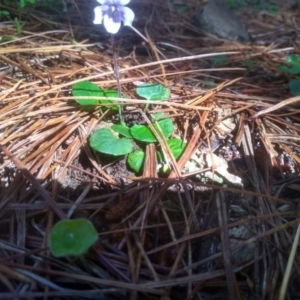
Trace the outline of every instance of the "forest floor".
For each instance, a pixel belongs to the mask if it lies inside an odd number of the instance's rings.
[[[124,97],[108,101],[122,105],[124,122],[132,134],[134,125],[145,125],[156,138],[151,142],[131,141],[142,158],[142,166],[134,171],[126,156],[97,152],[91,145],[91,136],[97,131],[122,122],[118,112],[96,99],[93,105],[85,105],[73,91],[79,83],[88,81],[104,90],[118,90],[114,73],[111,37],[102,25],[93,25],[95,1],[75,0],[64,6],[62,2],[53,0],[24,6],[21,16],[18,10],[0,3],[0,10],[9,12],[11,20],[2,15],[0,26],[0,299],[7,299],[221,299],[300,299],[300,256],[299,248],[300,226],[300,71],[300,8],[296,1],[251,1],[257,5],[246,5],[246,1],[227,1],[241,4],[234,11],[248,31],[249,40],[243,43],[231,38],[203,32],[192,22],[203,1],[133,1],[127,5],[135,12],[133,28],[124,25],[114,37],[121,85]],[[98,239],[83,256],[54,257],[49,248],[49,236],[54,225],[62,219],[89,219],[98,233]],[[144,99],[136,90],[146,83],[166,90],[168,97]],[[172,127],[167,137],[157,127],[157,114]],[[227,25],[216,19],[222,36]]]

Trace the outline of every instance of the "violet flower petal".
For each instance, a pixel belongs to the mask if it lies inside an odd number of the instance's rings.
[[[120,10],[122,20],[124,24],[124,26],[131,26],[134,18],[135,17],[134,13],[130,8],[126,7],[122,7]]]
[[[105,13],[103,20],[103,22],[104,26],[109,33],[114,34],[118,32],[121,26],[121,22],[114,22],[113,18],[111,18],[106,14]]]

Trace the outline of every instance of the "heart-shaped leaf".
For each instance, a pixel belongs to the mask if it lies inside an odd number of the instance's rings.
[[[132,138],[132,136],[130,132],[130,130],[127,126],[123,125],[115,124],[111,126],[111,130],[112,129],[116,132],[117,132],[122,135],[128,138]]]
[[[295,54],[291,54],[286,57],[286,61],[287,63],[292,65],[300,63],[299,62],[299,55]]]
[[[132,152],[133,148],[132,142],[128,139],[122,138],[118,138],[114,135],[110,129],[103,128],[96,131],[92,134],[89,140],[90,144],[91,147],[95,150],[99,152],[107,154],[116,156],[125,155],[131,152]]]
[[[102,90],[100,87],[93,83],[88,81],[84,81],[74,84],[72,87],[72,94],[75,98],[76,102],[83,106],[90,106],[102,104],[114,110],[118,110],[118,106],[115,105],[115,101],[111,100],[108,99],[111,98],[118,98],[118,92],[114,90]],[[91,97],[95,97],[95,99],[84,99],[80,97],[87,97],[87,96]],[[101,97],[103,98],[98,98]]]
[[[148,143],[155,142],[158,140],[156,138],[149,127],[145,125],[141,125],[135,124],[137,125],[132,126],[130,130],[130,132],[134,139],[144,142],[150,142]]]
[[[136,92],[139,96],[144,98],[148,100],[164,100],[169,98],[170,97],[170,93],[169,89],[165,88],[163,85],[154,83],[153,84],[149,83],[145,83],[137,87]]]
[[[290,68],[284,65],[281,65],[276,68],[281,72],[286,73],[290,73]]]
[[[289,86],[291,93],[295,96],[299,96],[300,94],[300,80],[298,79],[294,79],[290,81]]]
[[[54,256],[59,257],[73,255],[77,256],[85,253],[94,242],[98,239],[98,235],[96,230],[90,221],[83,219],[77,219],[75,220],[62,220],[55,224],[51,231],[49,239],[50,250]]]
[[[120,106],[116,105],[116,101],[114,100],[109,100],[109,98],[118,98],[119,96],[118,91],[114,90],[103,90],[103,96],[106,98],[100,99],[100,104],[106,106],[106,107],[115,111],[118,111],[119,107]]]
[[[72,94],[75,98],[75,101],[81,105],[99,105],[99,103],[100,103],[98,99],[82,99],[79,97],[85,96],[89,96],[102,97],[103,95],[103,91],[95,84],[91,82],[87,81],[83,81],[75,84],[72,87]]]
[[[290,73],[294,75],[299,75],[300,73],[300,64],[294,64],[290,69]]]
[[[176,160],[181,156],[186,147],[186,143],[182,143],[184,142],[180,139],[178,139],[174,138],[167,141],[167,143],[173,155]]]
[[[173,119],[168,118],[166,119],[165,119],[158,121],[158,124],[165,137],[165,138],[169,138],[171,134],[172,134],[174,130],[174,126],[172,120]],[[156,129],[159,134],[160,131],[158,129],[156,124],[154,123],[153,125],[155,129]]]
[[[134,139],[144,142],[157,142],[155,135],[154,135],[149,127],[145,125],[141,125],[135,124],[137,125],[132,126],[130,130],[130,132]],[[164,119],[157,122],[161,130],[160,129],[159,131],[157,126],[158,125],[154,124],[153,125],[156,130],[159,135],[161,131],[162,131],[165,137],[165,138],[169,138],[171,134],[172,134],[174,130],[174,126],[172,121],[169,117],[168,119]]]
[[[128,156],[127,162],[131,169],[135,171],[135,173],[139,173],[142,169],[145,157],[145,155],[144,151],[140,150],[137,150],[132,153],[131,152]]]

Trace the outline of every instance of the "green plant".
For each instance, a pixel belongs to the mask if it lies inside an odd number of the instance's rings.
[[[97,85],[91,82],[87,81],[85,81],[74,84],[72,88],[72,94],[75,98],[75,101],[82,106],[92,106],[101,105],[111,109],[117,111],[119,110],[119,106],[115,105],[115,102],[111,100],[108,99],[113,98],[118,98],[118,91],[114,90],[104,90],[100,89]],[[81,98],[83,97],[91,97],[91,99]]]
[[[157,142],[157,138],[156,137],[149,126],[136,124],[131,127],[130,132],[133,138],[141,142],[149,142],[147,143]],[[174,126],[172,121],[169,117],[165,119],[161,120],[156,123],[152,123],[153,126],[156,131],[162,137],[163,137],[160,133],[161,131],[164,136],[164,138],[168,139],[173,132],[174,130]],[[164,115],[162,114],[155,114],[154,116],[155,118],[164,117]]]
[[[242,66],[246,68],[247,68],[248,71],[253,71],[262,64],[261,63],[259,60],[243,60],[242,62]]]
[[[226,0],[227,4],[230,9],[237,9],[242,8],[248,5],[247,0]]]
[[[277,69],[282,72],[285,73],[293,75],[299,75],[300,73],[300,64],[299,55],[297,54],[291,54],[286,57],[286,63],[287,64],[278,66]]]
[[[127,155],[128,153],[132,152],[133,148],[133,145],[130,139],[122,138],[120,138],[114,134],[112,130],[106,128],[102,128],[94,132],[91,136],[89,140],[90,145],[94,150],[98,152],[115,156]]]
[[[1,18],[2,17],[6,17],[7,19],[10,15],[8,11],[6,10],[0,10],[0,20]]]
[[[20,4],[19,2],[19,9],[23,9],[27,3],[33,4],[36,3],[37,0],[19,0]]]
[[[274,1],[270,0],[269,1],[265,0],[226,0],[227,4],[230,9],[238,9],[243,8],[249,5],[252,5],[252,7],[258,10],[264,10],[274,15],[277,15],[278,11],[278,7]]]
[[[294,78],[289,82],[289,86],[291,94],[295,96],[299,96],[300,94],[300,81],[297,77],[297,75],[300,75],[300,59],[298,54],[291,54],[287,56],[285,60],[286,64],[284,65],[279,65],[277,68],[279,71],[292,76],[296,76],[296,78]]]
[[[17,4],[18,5],[18,9],[20,10],[24,9],[24,8],[28,3],[33,4],[34,4],[39,1],[41,0],[20,0],[16,1],[8,0],[4,0],[3,3],[6,6],[13,6]]]
[[[297,77],[296,79],[292,79],[289,83],[289,85],[290,91],[293,96],[299,96],[300,94],[300,81]]]
[[[90,246],[94,244],[98,238],[97,232],[91,222],[85,219],[77,219],[73,220],[62,220],[55,224],[52,229],[50,233],[49,240],[49,244],[51,252],[54,256],[59,257],[69,256],[71,255],[78,256],[86,253]]]
[[[148,100],[164,100],[169,98],[170,96],[170,92],[167,88],[160,84],[156,84],[146,83],[137,87],[136,92],[139,96]],[[148,108],[148,104],[147,103],[146,108]]]
[[[142,170],[143,165],[145,157],[145,152],[142,150],[136,150],[128,155],[127,162],[131,169],[136,173],[140,173]]]
[[[141,171],[145,155],[143,148],[133,152],[133,140],[143,143],[157,143],[159,142],[149,126],[136,124],[130,127],[123,124],[114,124],[109,128],[102,128],[97,130],[90,136],[89,141],[90,146],[97,152],[113,156],[123,156],[129,154],[127,160],[129,167],[137,173]],[[83,107],[88,107],[97,105],[101,105],[107,108],[111,108],[116,111],[118,106],[115,104],[115,100],[109,100],[117,97],[118,92],[113,90],[103,90],[96,85],[87,81],[83,81],[72,86],[72,94],[75,98],[76,102]],[[175,158],[178,158],[183,152],[185,145],[180,139],[171,139],[174,129],[174,125],[172,120],[163,114],[154,114],[153,117],[152,125],[157,133],[162,139],[166,140],[169,147]],[[170,98],[170,90],[161,85],[147,83],[140,86],[136,89],[136,95],[152,101],[158,100],[162,101]],[[158,156],[163,163],[162,153],[158,151]],[[88,95],[91,99],[85,99]]]
[[[149,126],[143,125],[134,125],[130,128],[123,125],[119,125],[113,124],[110,129],[104,128],[95,131],[91,136],[89,140],[90,145],[95,151],[113,156],[128,155],[127,162],[130,168],[137,173],[141,172],[145,154],[144,150],[142,149],[132,152],[133,148],[132,140],[144,143],[158,143],[157,139]],[[185,148],[186,144],[179,139],[169,139],[175,129],[172,121],[169,117],[158,121],[153,121],[152,124],[156,131],[162,138],[166,139],[168,145],[172,153],[176,159],[181,155]],[[163,162],[162,154],[160,150],[157,154],[161,163]],[[114,134],[118,134],[125,137],[123,139]],[[156,115],[156,117],[162,117],[162,115]]]
[[[15,25],[16,31],[16,35],[18,35],[22,33],[22,29],[25,23],[23,22],[21,22],[21,18],[22,12],[25,7],[28,4],[26,3],[35,4],[37,0],[20,0],[15,3],[9,0],[4,0],[4,5],[9,6],[18,5],[18,9],[19,13],[18,17],[12,18],[8,10],[0,10],[0,18],[3,17],[4,17],[9,20]]]
[[[278,11],[278,7],[276,3],[274,1],[270,0],[271,1],[263,0],[258,0],[254,1],[253,7],[258,10],[263,10],[267,11],[271,14],[275,16],[277,15]]]

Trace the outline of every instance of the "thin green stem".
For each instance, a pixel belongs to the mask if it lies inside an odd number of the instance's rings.
[[[118,95],[119,98],[122,98],[122,93],[119,74],[119,69],[117,61],[115,45],[114,35],[113,34],[111,38],[112,42],[113,62],[113,67],[116,80],[117,83]],[[123,107],[121,103],[119,106],[120,123],[125,126],[124,122],[123,113]]]

